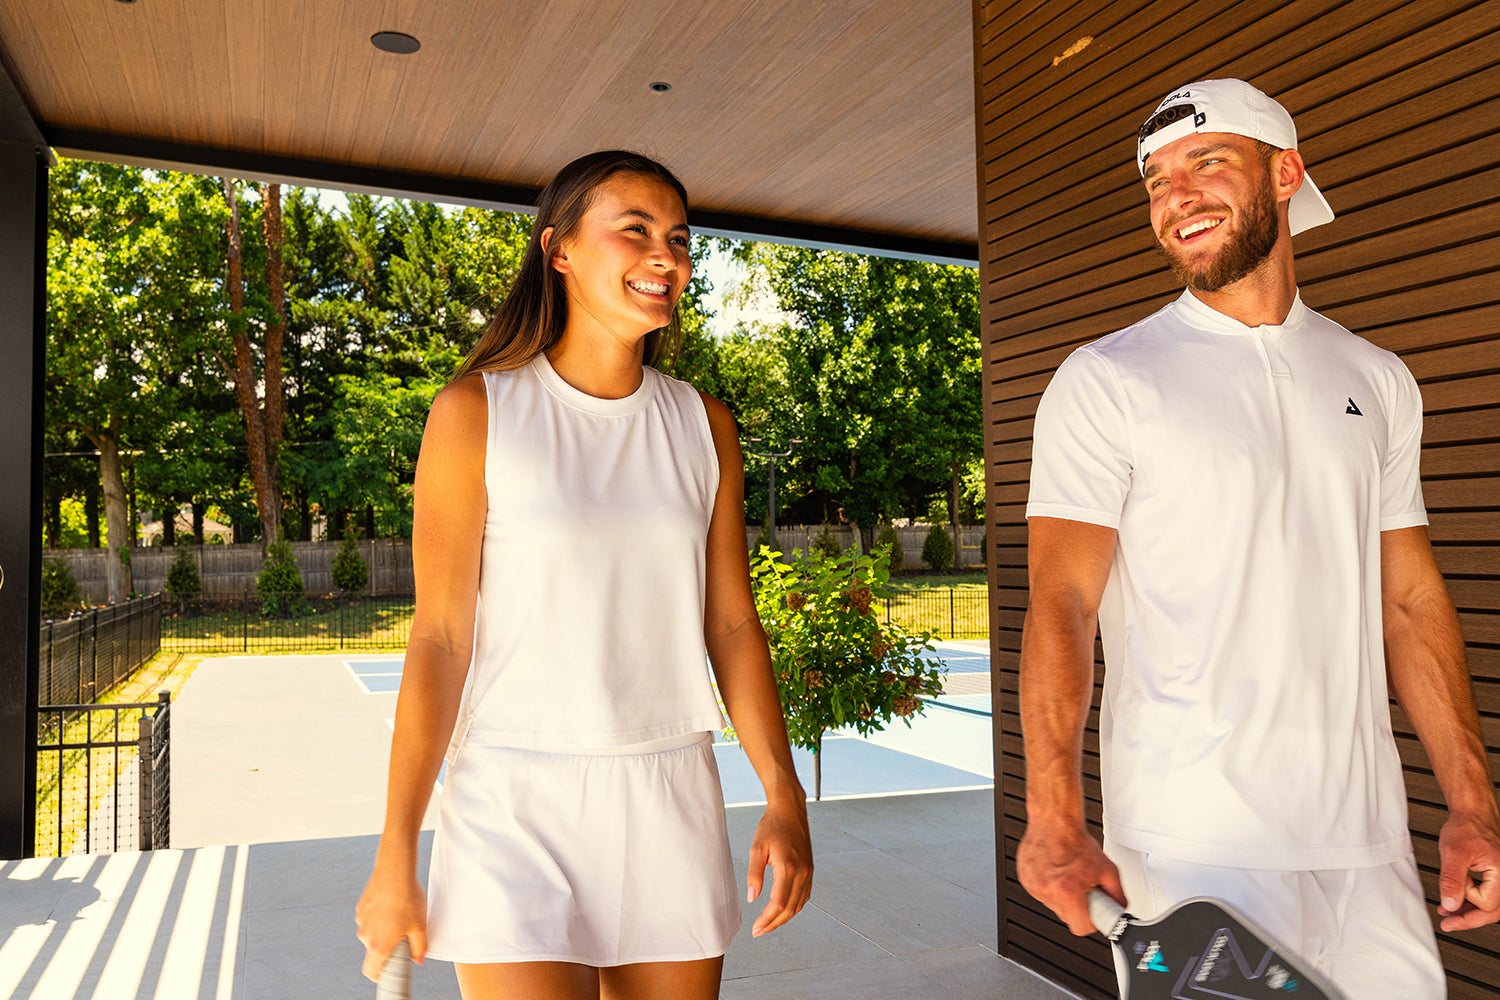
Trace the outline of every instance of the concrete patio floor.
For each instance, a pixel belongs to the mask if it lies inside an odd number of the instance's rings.
[[[204,662],[174,707],[174,841],[181,849],[0,863],[0,997],[186,1000],[267,1000],[369,998],[373,987],[359,975],[361,949],[353,935],[352,912],[376,848],[394,694],[351,697],[347,671],[322,657],[259,657]],[[1073,996],[995,954],[995,874],[990,789],[859,797],[809,804],[817,869],[813,901],[790,925],[757,940],[748,933],[761,904],[745,905],[744,928],[726,956],[723,998],[1058,1000]],[[418,1000],[459,997],[451,965],[435,962],[416,971],[412,993]],[[729,834],[740,876],[760,807],[729,807]]]

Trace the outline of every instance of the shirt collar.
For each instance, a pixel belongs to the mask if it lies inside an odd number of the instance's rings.
[[[1295,293],[1293,302],[1283,323],[1279,325],[1248,326],[1233,318],[1212,308],[1200,300],[1190,290],[1186,289],[1173,305],[1180,318],[1193,327],[1211,332],[1242,335],[1256,333],[1263,330],[1289,332],[1301,326],[1305,319],[1307,311],[1300,297],[1300,290]]]

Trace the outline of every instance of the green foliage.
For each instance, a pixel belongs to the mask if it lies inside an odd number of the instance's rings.
[[[166,577],[165,590],[171,595],[179,598],[196,596],[201,593],[202,585],[196,558],[192,550],[186,547],[178,547]]]
[[[847,519],[867,529],[884,517],[921,512],[927,496],[948,486],[952,462],[963,464],[982,453],[982,413],[977,275],[973,269],[757,243],[740,251],[751,283],[768,294],[792,320],[769,331],[783,365],[776,376],[784,388],[773,419],[779,435],[803,439],[794,457],[779,470],[789,502],[801,497],[800,510],[815,517],[840,508]]]
[[[65,559],[56,557],[43,560],[42,566],[41,597],[43,615],[50,617],[63,617],[82,604],[80,588]]]
[[[304,584],[289,543],[280,542],[269,545],[266,558],[257,576],[256,587],[261,599],[261,614],[267,617],[282,616],[299,612],[305,604],[304,596],[305,592]]]
[[[893,526],[887,524],[881,530],[876,540],[876,548],[885,550],[888,556],[887,564],[891,575],[900,574],[903,570],[905,555],[898,535]]]
[[[931,633],[913,634],[896,625],[882,625],[875,614],[876,602],[890,594],[884,553],[839,557],[794,551],[789,562],[780,562],[780,554],[763,547],[753,559],[751,570],[757,609],[766,633],[792,743],[817,753],[825,730],[853,727],[862,735],[881,730],[896,716],[906,720],[925,709],[919,697],[941,692],[941,670],[920,658],[920,651],[931,648]]]
[[[927,535],[923,545],[922,558],[933,571],[944,572],[952,567],[954,556],[954,542],[942,525],[934,525]]]
[[[359,552],[357,534],[349,531],[341,541],[333,559],[331,569],[332,581],[339,590],[346,593],[361,591],[366,587],[369,579],[368,566]]]
[[[837,558],[842,554],[843,548],[829,525],[824,524],[819,534],[814,537],[811,543],[811,549],[820,555],[831,558]]]

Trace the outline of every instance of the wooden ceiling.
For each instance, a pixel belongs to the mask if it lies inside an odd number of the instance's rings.
[[[968,0],[683,0],[649,3],[613,0],[0,0],[0,57],[44,135],[60,153],[214,169],[503,206],[525,201],[563,162],[597,148],[625,147],[656,154],[679,173],[691,193],[697,226],[974,261],[977,241],[972,14]],[[420,39],[421,51],[405,56],[378,51],[369,40],[378,31],[401,31]]]

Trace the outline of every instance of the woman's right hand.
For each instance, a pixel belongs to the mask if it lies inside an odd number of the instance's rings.
[[[408,939],[413,959],[420,964],[424,959],[426,948],[426,896],[415,875],[415,866],[382,865],[379,860],[356,906],[357,937],[367,948],[361,971],[367,979],[377,981],[387,957],[402,938]]]

